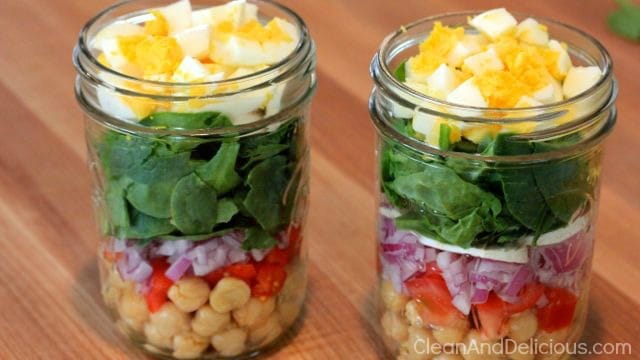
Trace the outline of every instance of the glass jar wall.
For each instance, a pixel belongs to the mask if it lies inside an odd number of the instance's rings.
[[[258,8],[259,19],[282,18],[295,26],[300,39],[293,52],[283,60],[271,66],[235,78],[197,83],[174,83],[139,79],[116,72],[103,65],[90,45],[102,28],[116,21],[145,22],[147,10],[168,4],[158,1],[132,1],[113,6],[90,20],[82,31],[74,53],[74,63],[77,69],[76,96],[86,115],[86,137],[94,183],[93,197],[97,220],[102,235],[98,250],[103,297],[119,328],[137,344],[153,354],[176,358],[219,358],[255,355],[276,344],[294,324],[302,309],[306,286],[306,250],[304,232],[307,209],[309,149],[308,142],[309,104],[315,88],[315,51],[304,22],[290,10],[272,2],[249,1]],[[220,1],[193,1],[193,9],[225,4]]]
[[[612,129],[616,116],[614,104],[616,89],[608,54],[596,40],[575,29],[550,20],[540,20],[556,38],[567,43],[574,63],[599,66],[604,76],[591,89],[574,98],[548,105],[518,109],[465,107],[426,96],[403,84],[396,71],[417,49],[437,21],[450,26],[465,26],[465,31],[474,32],[466,24],[473,12],[432,17],[407,25],[385,39],[372,63],[371,70],[375,85],[370,101],[370,113],[378,132],[378,183],[379,204],[378,237],[380,329],[389,352],[402,359],[429,359],[444,353],[447,359],[566,359],[572,345],[579,339],[587,317],[587,306],[603,140]],[[492,127],[493,134],[476,143],[462,140],[454,146],[449,144],[449,133],[435,146],[417,136],[412,127],[412,120],[420,116],[432,116],[463,129]],[[513,131],[524,126],[529,131]]]

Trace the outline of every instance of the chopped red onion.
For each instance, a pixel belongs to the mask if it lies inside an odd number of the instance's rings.
[[[174,282],[179,280],[189,269],[192,265],[192,261],[186,254],[182,254],[177,260],[172,263],[170,267],[166,270],[165,275]]]

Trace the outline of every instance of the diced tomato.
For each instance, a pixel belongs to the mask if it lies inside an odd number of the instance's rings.
[[[283,267],[276,265],[263,263],[257,265],[257,275],[255,280],[255,284],[252,289],[252,295],[260,297],[262,296],[269,297],[278,293],[282,288],[287,275],[286,271]]]
[[[440,274],[434,273],[424,273],[405,281],[405,285],[410,293],[411,297],[417,300],[424,305],[421,315],[424,321],[432,325],[441,326],[449,326],[465,318],[463,314],[454,307],[451,296],[444,280]]]
[[[169,266],[165,259],[155,259],[150,263],[153,269],[149,284],[150,289],[146,296],[147,305],[150,312],[154,313],[162,307],[167,300],[167,294],[169,289],[172,285],[173,281],[165,276],[165,273]]]
[[[290,259],[298,255],[300,251],[301,245],[301,229],[300,225],[295,225],[293,224],[289,226],[287,233],[288,239],[288,248],[287,246],[288,258]]]
[[[215,286],[224,276],[225,272],[225,268],[222,267],[212,271],[205,275],[203,277],[211,287],[215,287]]]
[[[549,301],[547,305],[539,309],[537,315],[540,328],[545,331],[550,332],[559,330],[569,326],[572,322],[577,302],[577,298],[574,294],[567,290],[562,288],[547,288],[544,293]]]
[[[269,252],[263,261],[265,263],[282,266],[288,265],[289,261],[289,251],[275,247]]]
[[[496,339],[504,336],[507,329],[506,324],[509,314],[507,309],[507,305],[498,295],[493,292],[491,292],[486,302],[481,304],[474,305],[474,313],[476,325],[479,329],[481,333],[490,339]]]
[[[507,303],[507,310],[509,314],[514,314],[522,312],[528,309],[533,308],[539,299],[544,293],[545,287],[538,283],[532,283],[524,286],[521,290],[518,296],[519,301],[513,304]]]
[[[240,279],[244,281],[250,286],[257,275],[256,265],[249,263],[242,263],[240,264],[235,264],[225,267],[223,272],[224,276],[229,276]]]

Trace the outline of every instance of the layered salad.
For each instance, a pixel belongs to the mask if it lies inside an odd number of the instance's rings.
[[[598,83],[603,75],[598,66],[576,66],[567,45],[553,38],[546,27],[531,17],[518,22],[506,9],[494,9],[469,18],[467,26],[452,27],[436,22],[416,54],[401,64],[395,71],[396,80],[413,91],[450,104],[451,116],[438,116],[397,104],[392,107],[394,126],[403,135],[425,143],[442,155],[418,155],[390,140],[382,141],[380,152],[381,205],[379,211],[379,260],[381,271],[382,327],[389,345],[403,359],[498,359],[529,359],[558,358],[566,355],[536,351],[539,344],[576,341],[585,319],[589,267],[592,250],[592,220],[599,168],[597,153],[518,164],[483,161],[481,157],[533,156],[554,151],[578,142],[582,136],[578,132],[544,141],[521,140],[516,136],[557,128],[572,121],[578,115],[570,112],[545,121],[535,119],[535,115],[544,114],[544,106],[575,98]],[[456,116],[482,117],[483,112],[525,108],[530,120],[513,122],[465,121]],[[506,342],[505,352],[488,350],[479,345]]]
[[[102,27],[89,43],[104,70],[97,76],[112,86],[97,87],[96,98],[102,113],[126,122],[164,131],[157,135],[128,133],[102,128],[88,128],[87,137],[97,171],[99,189],[95,198],[105,238],[100,248],[104,298],[124,332],[152,352],[181,359],[236,356],[270,346],[297,319],[304,297],[306,278],[301,249],[306,203],[307,176],[306,161],[308,151],[304,134],[304,111],[252,135],[219,137],[173,136],[172,130],[208,130],[250,123],[280,112],[286,87],[276,81],[256,90],[243,91],[261,81],[253,77],[290,56],[301,38],[297,26],[281,18],[261,19],[256,5],[239,0],[218,6],[194,9],[188,0],[182,0],[167,6],[139,11]],[[121,89],[149,95],[138,97]],[[213,94],[232,94],[220,97],[207,97]]]

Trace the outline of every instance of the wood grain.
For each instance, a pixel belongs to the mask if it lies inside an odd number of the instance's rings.
[[[81,1],[63,0],[33,1],[4,0],[0,4],[0,97],[2,138],[0,142],[0,278],[0,359],[135,359],[147,357],[118,335],[100,301],[95,258],[97,237],[90,207],[90,192],[81,113],[75,102],[72,89],[74,72],[69,59],[80,26],[94,13],[109,4],[109,0]],[[375,134],[368,117],[367,100],[371,87],[367,65],[382,38],[400,25],[424,16],[449,11],[490,8],[506,4],[499,1],[448,0],[444,1],[324,0],[284,1],[306,19],[318,48],[319,90],[313,105],[311,207],[309,226],[310,282],[306,314],[298,332],[272,357],[286,359],[372,359],[384,357],[376,336],[372,293],[375,279],[373,174]],[[510,9],[555,18],[587,30],[603,42],[612,54],[620,87],[618,124],[607,145],[592,286],[590,314],[583,342],[629,342],[634,353],[623,358],[640,358],[640,281],[640,253],[637,249],[640,233],[635,222],[640,220],[640,130],[637,100],[640,89],[640,45],[615,36],[606,28],[605,15],[615,7],[613,0],[510,2]],[[590,355],[584,359],[606,359],[614,357]]]

